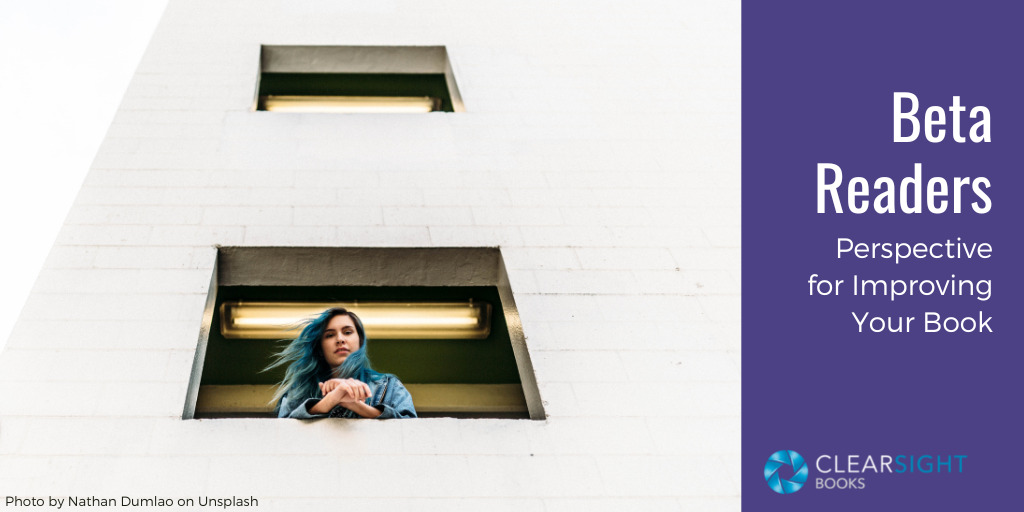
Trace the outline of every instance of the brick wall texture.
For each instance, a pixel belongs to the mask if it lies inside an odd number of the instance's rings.
[[[256,496],[264,510],[305,510],[337,505],[398,506],[413,510],[739,510],[740,428],[740,10],[738,1],[547,2],[270,0],[171,0],[0,360],[0,486],[5,494],[24,496]],[[548,417],[545,421],[430,419],[394,421],[185,420],[181,418],[217,246],[501,247]],[[252,112],[261,45],[446,45],[467,112],[423,115],[341,115]]]

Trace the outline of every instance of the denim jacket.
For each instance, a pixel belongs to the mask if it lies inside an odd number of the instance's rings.
[[[367,383],[371,390],[371,397],[365,400],[366,404],[373,406],[382,412],[377,419],[407,418],[413,418],[417,417],[411,396],[398,378],[391,374],[380,374],[379,379]],[[328,414],[312,414],[308,410],[319,402],[320,398],[308,398],[302,401],[291,401],[286,393],[279,402],[277,410],[279,418],[313,419],[328,417],[353,418],[361,418],[356,413],[340,405],[335,406]]]

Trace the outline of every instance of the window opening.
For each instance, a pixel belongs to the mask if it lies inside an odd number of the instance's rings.
[[[184,418],[273,417],[273,405],[268,402],[285,369],[265,370],[281,339],[295,337],[279,325],[306,311],[317,312],[335,305],[365,308],[363,319],[378,317],[376,329],[368,320],[369,354],[376,370],[397,375],[409,389],[420,417],[527,418],[540,419],[544,417],[517,313],[498,250],[483,248],[431,249],[221,248],[205,318]],[[279,324],[267,327],[267,317]]]
[[[371,113],[402,113],[453,112],[463,110],[446,49],[441,46],[412,47],[348,46],[319,47],[315,46],[262,46],[261,67],[256,109],[276,112]]]

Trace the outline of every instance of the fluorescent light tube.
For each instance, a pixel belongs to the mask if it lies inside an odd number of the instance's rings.
[[[426,113],[438,110],[440,106],[438,98],[426,97],[347,96],[306,96],[284,95],[269,95],[261,98],[263,110],[278,112],[309,113]]]
[[[387,302],[309,303],[227,301],[220,306],[221,333],[225,338],[238,339],[284,339],[297,337],[302,321],[315,317],[330,307],[343,307],[352,311],[360,317],[370,339],[485,339],[490,335],[491,304],[472,302],[437,302],[409,303]]]

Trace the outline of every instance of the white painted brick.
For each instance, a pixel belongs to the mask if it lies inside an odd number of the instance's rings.
[[[582,188],[575,188],[571,194],[567,194],[565,188],[513,188],[508,190],[511,200],[511,205],[519,207],[548,207],[553,204],[572,206],[587,206],[597,203],[592,189]]]
[[[0,482],[22,494],[258,494],[263,508],[309,510],[328,503],[421,510],[739,510],[740,298],[739,1],[672,5],[604,5],[580,22],[580,4],[529,2],[525,8],[451,0],[424,24],[422,7],[409,2],[343,3],[316,0],[304,3],[174,0],[146,53],[24,312],[0,358]],[[238,245],[300,246],[501,246],[548,417],[547,421],[434,419],[407,421],[180,420],[217,248]],[[251,111],[262,44],[446,44],[468,112],[422,116],[280,114]],[[56,412],[37,396],[59,395],[74,385],[77,397]],[[384,480],[353,467],[385,467],[390,478]],[[53,376],[52,365],[71,369]]]
[[[590,204],[606,204],[610,206],[659,206],[682,207],[692,210],[703,210],[709,205],[708,196],[714,196],[714,205],[723,206],[725,202],[731,202],[727,206],[734,209],[730,214],[739,209],[738,199],[732,191],[724,192],[720,190],[711,188],[676,188],[672,187],[658,188],[631,188],[621,189],[595,188],[590,192],[594,199]]]
[[[659,247],[671,246],[686,247],[710,247],[710,242],[701,228],[683,226],[667,227],[609,226],[610,235],[608,241],[600,246],[612,246]]]
[[[68,476],[69,483],[61,485],[71,487],[65,494],[115,498],[120,506],[120,498],[126,494],[134,498],[159,496],[166,498],[218,494],[223,491],[210,485],[210,462],[208,457],[152,457],[130,456],[92,456],[88,457],[55,457],[54,459]],[[125,493],[131,489],[131,494]]]
[[[526,432],[533,422],[525,421],[507,421],[484,419],[470,419],[457,421],[447,427],[456,429],[458,433],[457,443],[450,447],[455,448],[461,453],[469,455],[509,455],[528,456],[532,451],[533,443]]]
[[[75,201],[76,205],[84,206],[91,205],[154,205],[163,204],[166,200],[167,193],[166,189],[155,187],[139,187],[135,188],[110,186],[86,186],[81,189]]]
[[[360,171],[322,170],[303,170],[295,172],[294,182],[296,187],[313,188],[334,188],[342,192],[339,198],[349,195],[357,196],[361,194],[347,194],[343,192],[378,187],[380,183],[380,178],[377,172]],[[270,134],[280,133],[276,129]]]
[[[133,383],[127,386],[123,382],[113,383],[105,383],[99,399],[95,402],[89,410],[80,413],[84,416],[141,416],[180,417],[185,401],[186,388],[181,381],[168,383],[156,382],[145,382]],[[134,404],[129,408],[125,409],[125,404]]]
[[[152,231],[152,245],[161,246],[170,246],[193,245],[198,246],[221,245],[236,245],[241,243],[244,237],[245,229],[240,226],[155,226]]]
[[[738,209],[713,206],[676,204],[667,206],[646,206],[651,218],[650,225],[675,226],[703,226],[733,222],[739,224]]]
[[[505,248],[502,252],[506,267],[510,269],[543,269],[547,270],[568,269],[580,269],[580,262],[573,250],[564,248]]]
[[[645,226],[651,223],[652,217],[648,210],[642,207],[568,207],[560,209],[562,216],[568,225],[588,225],[623,226]]]
[[[678,501],[672,498],[614,498],[602,497],[600,498],[545,498],[544,503],[548,510],[556,510],[564,512],[620,512],[624,510],[642,510],[646,512],[679,512],[683,510],[690,510],[682,508]],[[691,510],[705,510],[701,508],[695,508]]]
[[[492,158],[487,166],[496,169],[487,178],[487,183],[491,186],[498,185],[509,189],[510,192],[516,188],[533,187],[546,184],[545,173],[533,170],[528,166],[518,166],[512,171],[507,172],[501,171],[495,167],[494,159]],[[481,152],[477,154],[484,158],[489,155],[485,145],[476,146]]]
[[[713,321],[726,324],[735,325],[739,325],[740,321],[740,296],[704,296],[699,298],[700,303],[708,317]]]
[[[703,323],[701,303],[694,297],[664,296],[647,296],[585,295],[581,296],[563,295],[543,295],[523,294],[515,298],[522,317],[536,321],[565,320],[575,319],[584,322],[606,320],[609,314],[635,321],[677,322]]]
[[[672,496],[681,495],[702,496],[727,494],[734,491],[727,472],[720,462],[714,457],[689,457],[685,460],[678,457],[669,457],[607,456],[597,460],[602,479],[606,482],[605,492],[612,496]]]
[[[721,348],[716,342],[716,324],[691,322],[678,320],[674,322],[639,322],[622,316],[614,310],[608,314],[616,318],[615,325],[617,330],[625,332],[631,341],[629,347],[634,350],[672,350],[676,349],[701,350]],[[571,320],[565,321],[553,321],[525,324],[528,345],[533,350],[619,350],[623,347],[616,336],[608,336],[606,323],[589,319]]]
[[[696,282],[685,273],[678,271],[662,271],[641,270],[630,272],[642,293],[653,294],[698,295],[707,294],[706,287],[703,283]]]
[[[736,324],[719,324],[715,326],[715,340],[720,348],[736,352],[740,351],[741,335],[740,325]]]
[[[550,172],[545,175],[548,182],[554,189],[574,188],[582,186],[594,189],[611,189],[616,194],[625,194],[622,188],[664,188],[671,185],[671,181],[678,180],[676,173],[660,172],[632,172],[627,180],[623,173],[621,167],[632,167],[636,164],[626,165],[619,165],[617,169],[603,171],[590,169],[585,171],[566,172],[564,171]],[[594,206],[593,201],[583,206]],[[613,158],[613,155],[607,155],[605,159]],[[591,197],[597,198],[596,190]]]
[[[214,420],[163,421],[152,428],[153,433],[148,452],[160,456],[180,454],[208,455],[227,458],[233,456],[253,454],[253,446],[261,446],[259,453],[267,455],[298,456],[315,453],[336,458],[357,455],[373,454],[394,456],[401,453],[400,432],[399,422],[380,423],[339,420],[311,422],[269,419],[239,419],[227,422]]]
[[[739,489],[739,484],[735,482],[734,487],[735,491],[728,496],[724,497],[692,497],[678,498],[677,500],[682,510],[698,510],[708,512],[740,512],[741,508]],[[734,473],[730,470],[730,474]]]
[[[621,379],[623,365],[618,353],[613,351],[586,351],[580,350],[558,351],[542,351],[538,350],[531,353],[531,358],[538,382],[604,382],[614,386],[613,382]],[[607,330],[605,336],[618,338],[620,343],[625,344],[625,336],[610,325],[606,325]]]
[[[703,294],[718,295],[739,295],[740,291],[740,281],[737,279],[738,273],[733,271],[717,270],[693,270],[682,273],[684,277]]]
[[[643,418],[619,418],[612,416],[585,418],[552,418],[538,428],[529,429],[531,451],[539,454],[560,455],[650,454],[655,453],[655,446]],[[615,384],[609,381],[609,385]]]
[[[105,151],[114,152],[120,151],[134,154],[138,152],[145,139],[160,139],[173,140],[198,137],[219,138],[221,134],[217,126],[210,125],[204,126],[169,124],[161,124],[131,123],[126,122],[122,123],[115,123],[111,132],[113,144],[102,147]]]
[[[400,247],[421,247],[430,245],[430,231],[425,227],[386,226],[369,228],[355,227],[337,227],[337,235],[340,244],[344,246],[364,246],[387,247],[393,246]]]
[[[717,381],[734,382],[740,379],[739,367],[726,351],[701,351],[687,350],[665,351],[646,351],[624,350],[618,354],[622,362],[623,373],[632,381],[641,382],[675,382],[698,381]]]
[[[41,334],[53,332],[75,334],[61,339],[61,348],[69,350],[139,349],[141,341],[157,340],[168,348],[194,348],[199,329],[198,316],[196,322],[156,320],[145,321],[133,320],[99,320],[92,318],[85,318],[78,320],[69,320],[64,316],[54,319],[52,315],[37,319],[30,319],[23,316],[12,331],[7,347],[14,348],[39,349],[50,346],[39,341]],[[145,338],[139,335],[143,332],[151,333]]]
[[[159,200],[163,204],[189,206],[201,213],[201,206],[235,206],[257,204],[268,204],[261,201],[254,201],[250,199],[250,195],[257,190],[268,190],[276,195],[282,190],[290,190],[278,188],[254,189],[245,186],[243,182],[236,187],[208,187],[198,188],[194,187],[166,188],[164,196]]]
[[[158,124],[165,124],[195,126],[207,125],[212,126],[218,126],[222,124],[224,116],[224,112],[201,112],[192,110],[186,111],[165,110],[161,109],[132,110],[120,109],[116,115],[115,121],[119,123],[138,123],[146,125]]]
[[[423,204],[429,206],[507,206],[511,204],[508,191],[502,188],[433,188],[422,190]]]
[[[17,454],[21,451],[21,446],[24,438],[33,428],[32,421],[24,418],[10,417],[6,417],[0,429],[0,453],[6,456]]]
[[[421,422],[403,422],[402,426],[401,443],[402,452],[406,454],[419,455],[444,454],[463,454],[468,452],[462,449],[460,442],[461,434],[457,423],[462,420],[452,419],[431,419],[432,426],[417,424]]]
[[[707,226],[702,229],[713,247],[729,247],[738,248],[740,244],[740,238],[741,234],[739,226],[733,225],[729,226]]]
[[[194,248],[191,263],[192,268],[204,269],[211,270],[215,268],[218,255],[218,250],[216,246],[211,244],[212,245],[201,245]]]
[[[102,205],[107,206],[132,205],[196,206],[205,204],[205,200],[215,194],[220,198],[232,198],[232,194],[225,194],[225,190],[215,190],[193,186],[163,187],[135,187],[97,186],[91,188],[94,192],[84,199],[79,195],[79,203],[86,205]]]
[[[292,186],[294,182],[293,172],[283,170],[214,170],[204,172],[206,186],[221,187],[235,187],[247,184],[257,183],[265,187],[279,187]]]
[[[137,166],[129,164],[117,167],[113,166],[96,168],[94,163],[94,169],[90,172],[85,181],[86,185],[93,187],[129,187],[133,188],[144,187],[169,187],[198,186],[205,185],[207,178],[207,171],[184,169],[162,169],[158,170],[146,169],[141,169]],[[135,158],[140,158],[133,154],[128,156]]]
[[[653,414],[690,417],[734,415],[740,406],[739,385],[735,382],[715,382],[645,383],[623,382],[616,386],[610,387],[605,383],[575,382],[572,386],[580,412],[585,415],[597,415],[607,408],[609,402],[613,403],[617,414],[624,416],[647,416]]]
[[[207,207],[203,209],[202,220],[203,225],[254,225],[267,226],[292,224],[293,214],[293,208],[289,207]]]
[[[118,269],[114,270],[80,269],[73,269],[69,270],[43,270],[37,279],[34,289],[40,293],[58,293],[62,292],[87,294],[92,293],[113,293],[136,292],[140,290],[138,286],[139,270]]]
[[[509,512],[546,512],[543,501],[539,498],[520,498],[516,497],[482,498],[445,497],[433,498],[398,498],[383,496],[372,498],[351,498],[345,499],[346,506],[359,510],[372,509],[378,507],[388,510],[413,510],[425,512],[476,512],[480,511]],[[266,501],[270,510],[315,510],[324,504],[324,499],[297,498],[293,499],[275,499]],[[260,506],[265,506],[264,501],[260,499]]]
[[[732,484],[731,486],[734,490],[732,494],[738,497],[742,472],[741,469],[742,463],[739,455],[722,454],[717,457],[720,464],[725,470],[726,476]]]
[[[150,439],[148,433],[155,423],[152,419],[120,418],[80,418],[72,423],[61,417],[47,417],[31,420],[31,429],[25,434],[25,446],[30,448],[26,453],[49,456],[70,455],[137,455],[145,452]],[[124,431],[139,431],[141,435],[125,436]],[[24,418],[19,419],[24,423]]]
[[[615,269],[624,270],[647,269],[664,269],[671,270],[676,267],[675,262],[670,253],[667,249],[655,248],[633,249],[623,248],[577,248],[575,251],[583,269]]]
[[[670,245],[696,247],[708,247],[710,243],[699,228],[673,227],[647,227],[635,226],[625,227],[612,225],[596,227],[592,226],[547,228],[523,226],[525,245],[593,247],[663,247]]]
[[[532,290],[537,289],[536,279],[532,271],[527,270],[507,269],[510,286],[514,296],[518,296],[525,293],[528,290]]]
[[[400,188],[380,189],[355,189],[351,187],[340,186],[335,189],[331,189],[335,196],[331,201],[332,205],[345,206],[419,206],[426,204],[423,198],[425,192],[419,189]],[[302,199],[293,202],[293,204],[303,204]]]
[[[281,438],[281,443],[287,446],[281,452],[301,455],[319,451],[340,459],[352,455],[397,455],[405,453],[402,444],[399,440],[405,431],[401,421],[381,422],[342,421],[329,421],[327,422],[317,422],[314,429],[300,424],[294,426],[295,430],[285,431],[271,424],[270,432],[276,432]],[[293,441],[295,437],[302,436],[311,430],[313,434],[299,446]],[[337,439],[348,439],[352,442],[335,443]],[[245,451],[245,445],[236,445],[238,449]],[[363,443],[363,446],[352,446],[356,442]],[[264,426],[265,420],[258,426]]]
[[[190,132],[189,137],[178,137],[170,140],[162,138],[146,138],[138,140],[138,152],[152,156],[171,155],[178,155],[184,153],[204,153],[213,152],[219,149],[220,145],[220,141],[214,138],[204,138],[196,139]]]
[[[243,245],[292,246],[326,246],[339,245],[342,241],[338,234],[338,230],[333,226],[247,226],[245,230]]]
[[[240,204],[282,205],[300,206],[311,205],[348,205],[348,201],[340,201],[336,190],[324,187],[312,188],[292,188],[270,187],[249,188],[241,195],[243,200]]]
[[[195,249],[191,247],[97,247],[95,251],[94,264],[96,268],[121,268],[125,269],[158,268],[192,268]]]
[[[46,498],[53,489],[50,483],[57,461],[47,458],[32,456],[4,455],[4,464],[0,466],[0,481],[4,482],[6,488],[13,490],[4,496],[14,495],[16,489],[17,495],[22,497],[33,496]]]
[[[580,407],[576,399],[572,384],[568,383],[546,383],[540,382],[538,385],[545,412],[549,418],[578,415],[580,410]]]
[[[191,319],[194,306],[202,304],[205,294],[188,295],[184,294],[121,294],[113,295],[70,293],[50,294],[34,293],[27,302],[22,313],[23,318],[33,320],[53,320],[58,310],[61,319],[70,320],[122,320],[128,318],[135,320],[172,320]]]
[[[389,465],[389,474],[393,477],[389,482],[403,482],[402,490],[397,491],[389,484],[380,481],[379,476],[367,471],[365,476],[353,478],[354,495],[358,497],[377,497],[387,488],[390,494],[399,493],[403,496],[415,496],[431,498],[444,497],[463,497],[486,496],[491,489],[482,489],[477,483],[479,472],[474,473],[467,465],[467,458],[462,456],[427,455],[425,456],[407,456],[402,458],[402,464]],[[371,464],[380,458],[375,455],[346,457],[346,466],[359,468],[361,464]],[[447,478],[446,475],[461,475],[461,478]],[[513,494],[503,493],[498,496],[514,496]],[[497,456],[485,460],[498,460]],[[342,477],[341,473],[331,479]],[[342,474],[349,473],[343,469]]]
[[[358,126],[354,124],[348,127],[337,125],[331,127],[330,131],[318,132],[314,134],[320,138],[333,136],[333,139],[314,140],[311,132],[309,138],[299,139],[296,152],[321,159],[326,167],[331,162],[337,162],[340,157],[357,154],[368,155],[388,155],[388,159],[392,161],[412,165],[454,152],[450,141],[440,140],[426,140],[413,137],[401,138],[390,137],[388,130],[396,127],[380,127]],[[358,142],[338,142],[342,138],[358,139]],[[387,184],[382,175],[382,186]],[[358,116],[370,118],[378,116]]]
[[[56,244],[61,245],[91,245],[95,246],[132,245],[146,244],[154,231],[154,227],[139,225],[131,225],[75,226],[67,225],[58,234]]]
[[[190,378],[192,369],[193,362],[196,356],[195,344],[195,338],[188,350],[173,350],[168,352],[168,362],[162,375],[153,375],[154,380],[177,382],[186,382]]]
[[[595,246],[606,247],[622,245],[614,241],[612,232],[606,226],[576,226],[572,227],[562,226],[520,226],[524,245],[528,246],[559,247]]]
[[[584,293],[601,294],[636,294],[644,292],[640,287],[634,276],[630,272],[612,271],[568,270],[538,270],[533,273],[536,283],[536,288],[521,290],[526,293],[563,294],[580,294]]]
[[[88,246],[65,246],[55,245],[51,249],[43,266],[44,268],[57,269],[89,268],[93,266],[96,256],[103,248]]]
[[[433,246],[457,246],[461,247],[472,246],[495,247],[519,246],[523,244],[523,239],[519,227],[515,226],[429,226],[429,232],[431,241]]]
[[[464,207],[383,207],[383,213],[384,223],[390,226],[424,226],[441,225],[456,226],[473,224],[473,217],[470,208]]]
[[[173,175],[165,171],[160,172],[161,176],[154,178],[165,185],[190,186],[201,186],[205,180],[202,173],[195,172],[199,170],[207,170],[211,164],[219,164],[216,156],[210,156],[203,158],[191,153],[163,153],[159,155],[161,164],[170,169],[179,170]],[[109,151],[97,154],[93,166],[113,171],[124,171],[133,172],[153,165],[153,155],[139,152],[121,153]],[[143,183],[145,179],[141,176],[126,182],[124,186],[135,186],[139,183]],[[114,179],[100,182],[88,182],[92,184],[113,185]],[[187,181],[189,172],[193,172],[198,181]]]
[[[703,270],[707,269],[718,270],[740,268],[740,251],[736,249],[716,248],[700,248],[672,247],[670,250],[679,267],[688,270]]]
[[[666,417],[653,416],[645,419],[657,453],[663,455],[705,454],[710,455],[729,454],[736,455],[740,454],[740,423],[738,419],[738,410],[736,414],[725,417],[694,418]]]
[[[298,226],[312,225],[317,226],[362,226],[383,224],[381,208],[362,206],[360,207],[294,207],[294,224]]]
[[[530,226],[549,226],[562,224],[562,216],[557,208],[545,207],[497,207],[491,206],[486,208],[478,207],[473,207],[473,217],[478,225],[507,225]]]
[[[598,495],[604,493],[599,472],[593,456],[545,456],[536,454],[532,457],[472,457],[467,459],[468,470],[474,477],[471,483],[479,486],[473,489],[477,493],[493,493],[499,495],[517,496],[528,495],[545,497],[552,496],[575,496]]]
[[[137,282],[124,288],[129,291],[134,291],[146,293],[195,294],[205,294],[209,289],[211,278],[211,271],[207,269],[148,269],[140,271]]]
[[[59,382],[10,382],[0,384],[0,405],[6,414],[34,416],[79,416],[84,417],[107,416],[147,416],[180,417],[183,408],[185,391],[181,383],[162,383],[142,382],[134,384],[102,382],[75,382],[74,399],[62,401],[57,405],[48,400],[40,400],[39,396],[62,396],[67,393],[68,383]]]

